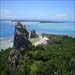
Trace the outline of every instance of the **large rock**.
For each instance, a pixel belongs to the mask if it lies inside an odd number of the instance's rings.
[[[28,39],[29,38],[29,34],[26,28],[26,26],[24,26],[20,22],[17,22],[16,26],[15,26],[15,31],[14,31],[14,45],[13,45],[13,50],[10,52],[10,56],[9,56],[9,62],[11,64],[12,70],[15,70],[17,67],[18,66],[18,63],[16,64],[16,60],[21,60],[26,50],[29,50],[31,48],[32,45],[31,42]],[[13,62],[13,61],[15,61]],[[17,61],[18,62],[18,61]],[[13,67],[12,67],[13,66]]]
[[[29,34],[26,28],[26,26],[23,26],[19,21],[15,27],[14,40],[14,49],[18,49],[19,50],[21,48],[27,48],[28,49],[30,42],[28,39],[29,38]]]
[[[39,37],[36,33],[35,29],[34,31],[33,29],[31,32],[30,38],[34,38]]]

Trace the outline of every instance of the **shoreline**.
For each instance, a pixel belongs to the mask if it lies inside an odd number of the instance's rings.
[[[24,23],[33,23],[46,24],[60,24],[69,23],[71,22],[46,22],[34,21],[21,21],[22,23],[26,22]],[[8,24],[14,24],[18,21],[1,21],[1,23]]]
[[[8,36],[10,37],[5,37],[7,38],[0,39],[0,52],[2,48],[3,50],[4,48],[4,50],[10,47],[13,47],[13,44],[14,36]],[[62,35],[68,36],[74,38],[75,38],[75,34],[55,34],[53,35],[57,35],[64,36]],[[33,44],[36,44],[37,41],[39,41],[41,40],[38,38],[34,39],[31,40]],[[40,37],[40,34],[39,35]],[[29,40],[30,40],[30,39],[29,38]],[[39,43],[40,42],[38,42],[38,43]]]
[[[3,39],[0,39],[0,52],[2,48],[4,50],[10,47],[12,48],[13,46],[13,41],[12,43],[13,39],[13,36],[9,36],[11,37],[7,37]]]
[[[68,23],[66,22],[64,23],[39,23],[42,24],[63,24]]]
[[[0,37],[0,42],[2,42],[6,40],[9,40],[10,38],[14,38],[14,35],[10,36],[4,37]]]
[[[2,24],[15,24],[17,22],[5,21],[1,21]]]
[[[62,35],[68,36],[72,36],[70,37],[75,36],[75,34],[53,34],[55,35],[59,35],[64,36]]]
[[[4,38],[2,37],[2,38],[0,38],[0,44],[2,42],[10,39],[10,38],[14,38],[14,35],[5,37]],[[65,35],[65,36],[70,36],[73,37],[74,36],[75,37],[75,34],[58,34],[58,33],[52,33],[52,34],[54,34],[54,35],[61,35],[62,36]],[[45,34],[49,34],[49,33],[45,33]],[[39,36],[40,36],[40,33]],[[51,34],[51,33],[50,34]],[[12,41],[13,41],[13,40]]]
[[[17,22],[13,21],[1,21],[1,23],[6,24],[15,24]],[[39,22],[20,22],[26,24],[37,23],[41,23]]]
[[[48,39],[46,36],[42,37],[42,35],[39,35],[38,39],[40,39],[33,42],[32,41],[32,45],[36,46],[41,44],[45,45],[43,44],[47,44],[47,41],[51,39]],[[35,37],[34,39],[36,39]]]

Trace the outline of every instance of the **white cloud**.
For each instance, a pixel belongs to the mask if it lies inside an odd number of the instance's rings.
[[[50,16],[47,14],[41,14],[38,16],[44,18]]]
[[[0,14],[12,14],[12,12],[8,10],[0,10]]]
[[[51,14],[53,15],[49,14],[48,15],[44,14],[41,14],[40,13],[39,18],[44,19],[55,19],[60,20],[64,20],[68,18],[67,14],[59,14],[55,15]]]
[[[13,15],[1,15],[1,18],[17,18],[17,16]]]
[[[67,14],[59,14],[55,15],[47,14],[41,14],[40,13],[39,18],[52,19],[66,19],[67,18]]]
[[[9,10],[0,10],[1,19],[2,18],[16,18],[18,16],[14,14],[12,14],[14,13]]]
[[[66,17],[68,15],[66,14],[57,14],[56,17]]]

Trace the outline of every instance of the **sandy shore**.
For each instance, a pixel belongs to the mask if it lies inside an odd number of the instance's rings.
[[[15,24],[17,22],[5,21],[1,21],[1,23],[6,24]]]
[[[13,36],[9,37],[5,38],[7,39],[0,39],[0,51],[2,49],[6,49],[10,47],[13,47]],[[49,40],[45,35],[43,39],[41,35],[39,35],[39,38],[35,38],[29,39],[32,43],[33,45],[37,46],[39,44],[46,44],[48,39],[49,41],[50,39]],[[61,35],[62,37],[62,35],[75,36],[74,34],[54,34],[57,35]],[[74,36],[74,38],[75,38],[75,37]]]
[[[47,40],[49,40],[45,35],[42,39],[42,36],[40,34],[39,38],[35,38],[30,40],[32,43],[32,44],[36,46],[40,44],[47,44]]]
[[[0,50],[3,49],[5,50],[6,49],[10,47],[12,48],[13,46],[13,36],[11,37],[7,37],[9,38],[3,39],[1,40],[0,38]],[[39,38],[35,38],[29,39],[32,43],[33,45],[37,46],[39,44],[46,44],[48,39],[47,37],[42,38],[42,36],[39,36]]]
[[[9,37],[5,39],[0,41],[0,50],[3,49],[5,50],[6,49],[10,47],[12,48],[13,46],[13,41],[12,43],[13,37]]]

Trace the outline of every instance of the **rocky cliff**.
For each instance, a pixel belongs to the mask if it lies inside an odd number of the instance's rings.
[[[10,66],[11,64],[11,69],[14,70],[18,67],[18,60],[21,60],[26,50],[29,50],[31,47],[31,42],[27,39],[29,38],[29,34],[26,28],[26,26],[24,26],[19,22],[18,21],[15,27],[14,36],[14,42],[13,49],[10,53],[9,60]]]
[[[26,28],[26,26],[24,26],[19,22],[18,22],[15,27],[14,38],[14,49],[16,49],[21,50],[24,48],[28,49],[29,47],[30,41],[28,40],[29,36],[29,34]],[[21,48],[22,48],[22,49],[21,49]]]

